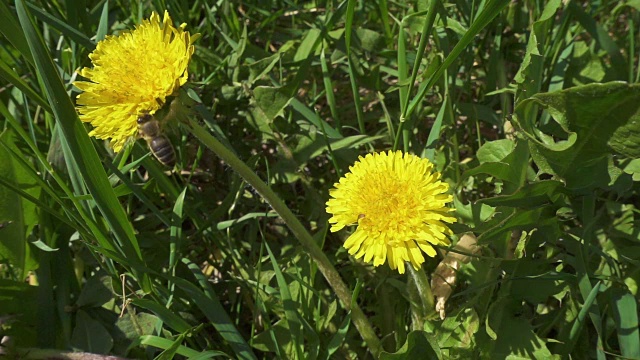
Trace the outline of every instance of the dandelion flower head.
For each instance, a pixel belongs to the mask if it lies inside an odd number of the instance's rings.
[[[82,121],[92,123],[93,129],[88,135],[103,139],[110,139],[111,146],[115,152],[119,152],[130,137],[137,135],[137,117],[144,112],[153,114],[165,104],[167,97],[173,95],[188,79],[188,65],[194,50],[193,42],[198,38],[199,34],[192,35],[184,30],[186,23],[175,28],[169,15],[165,10],[163,21],[155,11],[149,19],[144,20],[133,30],[123,32],[116,36],[108,36],[97,44],[96,48],[89,56],[94,68],[85,68],[80,71],[80,75],[89,80],[75,82],[76,86],[83,91],[77,98],[77,107]]]
[[[425,260],[423,253],[431,257],[435,256],[436,252],[432,245],[449,245],[447,236],[452,233],[446,223],[452,223],[457,220],[449,214],[452,210],[446,206],[453,198],[448,193],[448,184],[440,180],[440,174],[433,171],[433,165],[430,161],[411,154],[404,154],[400,151],[362,155],[346,175],[336,183],[330,193],[331,198],[327,203],[327,210],[332,216],[329,220],[332,232],[336,232],[349,225],[357,224],[357,229],[345,241],[344,246],[350,254],[376,266],[383,264],[388,260],[389,266],[401,274],[405,272],[405,260],[418,270]]]

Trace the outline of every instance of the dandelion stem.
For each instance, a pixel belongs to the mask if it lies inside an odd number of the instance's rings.
[[[352,303],[351,292],[342,279],[340,275],[306,229],[279,197],[275,194],[267,184],[261,179],[240,159],[194,120],[189,118],[189,131],[206,146],[215,153],[229,166],[234,170],[264,198],[280,216],[298,240],[308,252],[310,256],[315,262],[329,284],[333,289],[345,308],[351,311],[351,317],[356,327],[369,349],[376,359],[381,349],[380,342],[368,320],[355,301]]]

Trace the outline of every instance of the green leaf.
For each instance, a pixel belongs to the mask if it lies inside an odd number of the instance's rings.
[[[613,311],[621,353],[624,358],[636,359],[640,358],[640,336],[638,314],[637,299],[628,291],[617,287],[611,288],[611,306]]]
[[[230,357],[224,353],[216,351],[208,351],[200,352],[185,346],[180,345],[175,348],[175,353],[186,357],[189,359],[208,359],[212,357],[219,356],[223,356]],[[152,346],[161,349],[170,349],[175,343],[174,341],[156,336],[148,335],[140,336],[139,343],[145,345]]]
[[[422,101],[427,92],[439,79],[474,39],[478,33],[490,23],[510,2],[509,0],[488,0],[482,11],[475,19],[465,34],[458,42],[433,75],[426,84],[420,87],[420,91],[411,101],[406,111],[407,119],[415,109],[418,104]]]
[[[518,85],[518,90],[517,99],[526,98],[531,96],[539,92],[542,85],[543,74],[544,70],[544,59],[546,39],[550,33],[549,29],[552,27],[555,17],[556,12],[561,7],[561,0],[552,0],[547,3],[540,17],[532,26],[532,31],[528,42],[526,51],[520,67],[514,79]]]
[[[80,307],[99,307],[113,299],[114,297],[112,278],[103,274],[95,275],[88,279],[79,296],[76,305]]]
[[[574,188],[586,187],[597,183],[593,174],[599,172],[607,172],[607,157],[614,153],[633,158],[640,157],[640,85],[613,82],[604,84],[592,84],[555,92],[538,94],[519,103],[516,109],[517,116],[513,120],[527,139],[534,160],[542,172],[556,175],[566,180],[567,187]],[[535,106],[540,106],[548,111],[559,128],[550,134],[544,132],[545,128],[540,128],[530,110]]]
[[[498,196],[479,200],[478,203],[493,206],[501,206],[516,207],[526,209],[532,209],[541,205],[553,203],[564,194],[562,182],[551,180],[545,180],[529,184],[526,184],[510,195]]]
[[[281,57],[281,53],[277,53],[273,55],[259,60],[249,64],[247,66],[249,70],[249,75],[248,84],[251,85],[256,81],[260,79],[271,71],[276,64],[280,61]]]
[[[93,51],[96,45],[84,34],[78,30],[70,26],[68,22],[59,19],[32,3],[27,3],[34,15],[54,28],[60,31],[62,34],[88,50]]]
[[[20,28],[19,24],[16,20],[16,14],[10,10],[8,6],[9,2],[2,1],[0,4],[0,31],[14,47],[29,63],[33,64],[33,58],[30,50],[23,33]]]
[[[607,52],[610,57],[612,70],[615,71],[617,80],[624,80],[629,79],[625,71],[629,68],[615,40],[610,35],[609,30],[606,29],[580,6],[576,2],[570,1],[568,4],[568,10],[577,20],[595,41],[595,43]]]
[[[441,354],[439,357],[439,348],[434,349],[434,347],[431,342],[427,333],[422,331],[414,331],[408,334],[405,344],[395,353],[388,353],[383,351],[380,355],[380,360],[408,360],[415,359],[436,360],[441,359]]]
[[[292,298],[288,283],[286,281],[280,269],[279,265],[268,244],[265,242],[265,246],[268,252],[270,260],[275,272],[281,299],[284,308],[285,318],[292,343],[298,357],[298,358],[302,358],[303,348],[304,346],[302,332],[302,327],[297,310],[296,302]]]
[[[193,284],[181,278],[169,278],[183,291],[190,297],[193,302],[203,313],[220,334],[229,344],[236,354],[237,358],[244,359],[256,359],[255,355],[235,326],[209,283],[200,270],[199,267],[185,259],[181,261],[186,264],[204,291],[202,291]]]
[[[482,354],[481,358],[502,359],[555,359],[547,347],[544,340],[539,337],[534,331],[530,323],[523,317],[514,315],[521,311],[521,304],[517,301],[510,298],[502,298],[492,304],[486,323],[486,328],[487,334],[492,334],[493,341],[487,340],[480,342]]]
[[[448,315],[436,330],[436,335],[439,347],[445,349],[456,349],[457,352],[464,354],[463,349],[471,349],[475,342],[474,337],[480,326],[480,320],[476,311],[472,308],[467,308]]]
[[[529,151],[527,150],[526,143],[521,141],[515,142],[507,139],[503,139],[485,143],[478,151],[477,156],[481,164],[475,168],[469,170],[464,173],[464,178],[482,173],[485,173],[495,177],[512,183],[519,186],[523,184],[525,180],[527,170],[529,166]]]
[[[175,338],[170,346],[166,348],[165,349],[162,353],[157,356],[154,360],[169,360],[173,359],[176,354],[178,349],[183,341],[185,337],[185,334],[181,334]]]
[[[72,346],[78,349],[88,352],[99,354],[108,354],[113,346],[113,339],[109,333],[103,325],[89,316],[84,310],[78,310],[76,317],[76,324],[71,339]]]
[[[321,32],[319,29],[311,29],[307,31],[295,55],[293,60],[297,62],[300,61],[306,60],[316,48]]]
[[[134,340],[141,336],[153,334],[155,330],[155,325],[158,321],[158,317],[152,314],[144,312],[136,313],[127,312],[121,317],[119,317],[116,323],[116,326],[128,340]]]
[[[282,116],[284,108],[288,105],[291,100],[287,89],[279,87],[257,86],[254,91],[252,114],[253,114],[255,119],[261,127],[272,123],[277,116]]]
[[[342,138],[342,135],[330,125],[327,123],[308,107],[297,99],[292,97],[291,102],[291,107],[305,118],[311,123],[318,129],[322,129],[326,134],[327,137],[333,139],[338,139]]]
[[[15,86],[23,92],[24,94],[38,105],[43,107],[47,111],[52,111],[49,105],[36,91],[32,89],[30,85],[17,74],[9,65],[5,63],[3,59],[0,59],[0,77],[4,79]]]
[[[133,305],[146,309],[153,312],[153,313],[158,316],[153,318],[157,320],[158,318],[165,324],[177,332],[185,332],[192,327],[181,317],[175,314],[165,307],[164,305],[154,301],[145,299],[133,299],[132,302]]]

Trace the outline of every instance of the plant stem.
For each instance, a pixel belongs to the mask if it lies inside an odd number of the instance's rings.
[[[343,304],[346,309],[351,311],[352,320],[369,349],[376,358],[381,350],[380,342],[367,318],[357,304],[352,298],[351,292],[343,281],[340,275],[316,243],[311,235],[279,197],[275,194],[267,184],[261,179],[240,159],[194,120],[189,118],[189,131],[206,146],[215,153],[229,166],[234,170],[263,197],[280,216],[317,265],[327,281]]]

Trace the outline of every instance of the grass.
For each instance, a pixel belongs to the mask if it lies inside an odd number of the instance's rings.
[[[430,354],[431,358],[640,358],[638,322],[639,240],[636,224],[640,147],[640,96],[637,40],[638,6],[634,2],[486,1],[307,1],[179,2],[87,1],[69,8],[67,1],[0,2],[0,271],[0,353],[14,359],[68,356],[78,351],[135,358],[360,358],[403,359]],[[75,111],[77,69],[91,65],[88,55],[105,35],[130,29],[152,13],[166,10],[191,33],[201,33],[189,70],[189,96],[194,102],[190,118],[166,130],[179,156],[174,172],[155,160],[142,140],[115,155],[104,142],[88,137],[89,126],[80,122]],[[431,159],[453,192],[457,219],[450,248],[443,248],[419,270],[400,275],[385,265],[374,267],[350,256],[342,245],[353,229],[330,233],[325,205],[329,190],[361,155],[395,148]]]

